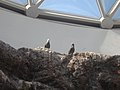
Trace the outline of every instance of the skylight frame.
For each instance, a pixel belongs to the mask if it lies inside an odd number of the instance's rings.
[[[8,0],[0,0],[0,7],[1,7],[14,11],[24,15],[25,14],[25,10],[26,10],[25,6],[11,1],[10,0],[6,1]]]
[[[26,6],[18,4],[19,3],[15,3],[9,0],[1,0],[0,2],[0,6],[11,10],[13,9],[8,8],[10,7],[14,9],[13,11],[17,11],[15,12],[19,11],[17,12],[20,13],[19,10],[21,10],[22,13],[20,14],[23,14],[30,17],[35,18],[41,18],[53,20],[72,23],[78,24],[82,24],[92,26],[99,27],[101,26],[103,28],[110,28],[114,27],[112,25],[111,27],[112,24],[118,26],[120,25],[120,20],[112,20],[112,16],[115,14],[115,10],[116,12],[119,6],[120,8],[120,0],[116,0],[116,3],[115,3],[107,14],[105,14],[105,12],[103,8],[102,4],[100,0],[96,0],[96,2],[98,6],[101,16],[100,18],[96,19],[97,18],[92,18],[84,16],[76,15],[69,14],[58,12],[52,10],[38,9],[39,5],[41,5],[44,0],[38,0],[34,3],[32,3],[32,0],[28,0],[28,2],[31,2],[26,5]],[[31,12],[37,14],[39,14],[35,16],[33,15],[29,15],[29,11],[31,13],[29,9],[31,8],[35,9],[34,8],[36,9]],[[106,26],[106,22],[110,23],[108,22],[109,21],[111,21],[111,23],[112,21],[111,25],[108,26]],[[28,14],[26,13],[28,10]],[[18,9],[18,10],[14,10],[16,9]],[[107,21],[106,18],[107,19],[109,20]],[[103,23],[103,27],[102,25]],[[105,24],[104,22],[105,21]]]
[[[120,0],[116,0],[116,1],[111,8],[108,13],[108,16],[112,18],[117,10],[120,8]],[[120,20],[114,20],[113,18],[114,25],[118,27],[120,27]]]
[[[25,10],[25,6],[11,1],[9,0],[1,0],[0,3],[3,4],[10,6],[12,6],[24,11]]]

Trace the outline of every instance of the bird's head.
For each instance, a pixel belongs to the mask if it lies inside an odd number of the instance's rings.
[[[72,43],[72,47],[74,47],[74,43]]]
[[[51,39],[47,39],[47,42],[51,41],[49,40]]]

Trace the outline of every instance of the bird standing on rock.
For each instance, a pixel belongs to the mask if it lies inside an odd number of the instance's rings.
[[[49,51],[50,47],[50,40],[48,38],[47,41],[44,47],[45,49],[46,47]]]
[[[73,54],[75,50],[74,44],[73,43],[68,53],[68,55],[73,55]]]

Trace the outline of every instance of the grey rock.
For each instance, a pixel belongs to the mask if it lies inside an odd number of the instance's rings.
[[[17,49],[17,50],[9,45],[2,41],[0,41],[0,90],[120,90],[120,56],[118,55],[111,56],[90,52],[78,53],[76,53],[72,56],[63,54],[56,52],[51,51],[53,50],[46,50],[39,48],[34,49],[26,48],[25,47]]]

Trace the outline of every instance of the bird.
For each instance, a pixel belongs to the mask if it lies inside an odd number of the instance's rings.
[[[75,50],[75,48],[74,44],[72,44],[70,49],[68,53],[68,55],[73,55],[73,54]]]
[[[44,47],[45,48],[50,49],[50,39],[47,39],[47,41]]]

